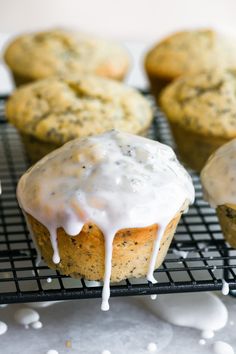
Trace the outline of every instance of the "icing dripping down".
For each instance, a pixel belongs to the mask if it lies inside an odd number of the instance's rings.
[[[147,280],[154,284],[158,283],[157,282],[153,275],[155,268],[155,266],[157,259],[161,243],[167,225],[165,222],[164,224],[158,225],[157,235],[156,238],[151,256],[149,267],[147,275]]]
[[[115,234],[114,233],[110,235],[106,235],[105,240],[105,266],[104,281],[102,293],[102,299],[101,310],[104,311],[108,311],[109,309],[110,288],[110,280],[112,268],[112,245],[114,238]]]
[[[53,257],[52,259],[55,264],[59,264],[60,262],[60,257],[59,252],[57,238],[57,234],[56,229],[55,227],[51,227],[53,228],[49,229],[50,236],[52,248],[53,248]]]
[[[17,190],[17,196],[21,207],[24,212],[31,215],[48,229],[53,250],[53,261],[56,265],[61,261],[57,238],[57,229],[62,227],[68,235],[74,236],[79,234],[83,226],[89,222],[95,223],[103,233],[105,244],[105,264],[102,309],[106,311],[109,307],[110,289],[109,285],[112,271],[112,245],[115,234],[122,229],[147,227],[154,224],[158,225],[157,235],[151,255],[147,278],[151,283],[157,283],[153,275],[158,257],[162,239],[167,225],[179,212],[183,212],[193,200],[194,196],[194,190],[190,176],[179,163],[172,149],[158,142],[132,135],[115,131],[111,131],[101,135],[82,139],[76,139],[66,144],[45,157],[24,174],[20,179]]]

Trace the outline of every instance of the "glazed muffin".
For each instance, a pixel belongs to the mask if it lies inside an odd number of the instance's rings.
[[[51,31],[21,35],[8,45],[5,52],[5,60],[12,72],[17,85],[40,79],[46,78],[50,76],[84,73],[89,73],[118,80],[122,80],[127,73],[129,66],[129,57],[125,49],[118,45],[107,41],[80,33],[59,29],[49,30]]]
[[[180,78],[168,86],[163,92],[160,97],[160,104],[169,122],[177,147],[180,158],[190,167],[197,171],[201,170],[210,155],[219,147],[236,136],[236,97],[235,93],[236,81],[236,74],[232,71],[213,71]]]
[[[236,248],[236,139],[233,140],[222,146],[210,157],[201,173],[201,179],[203,187],[205,199],[209,202],[212,207],[216,208],[217,213],[219,220],[225,239],[232,247]]]
[[[101,135],[71,141],[43,158],[22,176],[17,187],[17,197],[25,216],[36,245],[48,266],[72,277],[83,277],[90,280],[104,280],[103,297],[103,309],[108,309],[109,281],[117,282],[130,277],[140,277],[146,275],[149,281],[154,282],[153,271],[162,264],[181,214],[194,199],[194,190],[190,177],[178,161],[172,149],[166,145],[141,137],[112,130]]]
[[[145,67],[151,86],[153,92],[157,99],[158,99],[161,90],[167,85],[175,79],[183,75],[195,74],[196,73],[202,71],[214,70],[220,68],[236,68],[236,50],[235,39],[220,34],[212,30],[203,29],[201,30],[192,30],[179,32],[175,33],[161,41],[148,52],[145,61]]]
[[[139,93],[135,90],[115,81],[90,75],[77,75],[77,78],[50,78],[38,81],[24,86],[16,90],[6,104],[6,118],[22,133],[22,138],[31,161],[34,162],[49,152],[60,146],[66,142],[75,138],[88,136],[101,133],[111,129],[117,129],[136,134],[143,134],[148,128],[152,119],[152,111],[149,102]]]

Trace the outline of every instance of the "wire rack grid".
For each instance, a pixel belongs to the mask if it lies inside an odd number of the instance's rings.
[[[2,194],[0,198],[0,303],[32,302],[101,297],[102,283],[90,282],[83,279],[72,279],[50,269],[44,264],[36,265],[36,252],[26,227],[24,219],[16,201],[15,192],[17,182],[28,166],[28,161],[20,137],[15,129],[6,122],[4,115],[4,105],[6,97],[0,97],[0,178],[2,186]],[[225,243],[215,213],[202,198],[202,191],[198,175],[190,171],[192,176],[196,192],[195,204],[189,208],[189,212],[182,217],[175,236],[166,258],[161,267],[155,273],[158,284],[151,284],[145,279],[128,279],[120,283],[111,285],[111,296],[123,296],[151,294],[158,294],[218,290],[222,289],[222,279],[226,280],[229,284],[231,291],[236,290],[236,251]],[[154,123],[148,134],[153,138],[170,145],[174,145],[165,118],[156,108]]]

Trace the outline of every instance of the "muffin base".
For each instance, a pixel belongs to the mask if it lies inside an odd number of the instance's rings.
[[[46,227],[30,215],[26,214],[27,220],[31,229],[35,241],[45,262],[50,268],[58,270],[62,274],[69,275],[76,278],[84,277],[85,279],[103,281],[105,258],[105,247],[104,236],[97,226],[93,224],[85,224],[80,234],[73,236],[69,236],[62,227],[57,229],[57,239],[59,252],[61,260],[59,264],[55,264],[52,260],[53,254],[49,232]],[[116,234],[113,243],[112,268],[111,279],[112,282],[118,282],[129,277],[141,277],[146,275],[148,271],[150,259],[157,233],[157,224],[142,228],[134,228],[120,230]],[[155,269],[161,265],[166,255],[181,215],[181,210],[171,221],[166,228],[155,265]]]
[[[23,134],[21,132],[20,137],[21,135],[21,140],[24,146],[25,152],[27,156],[30,163],[33,164],[49,153],[61,146],[57,144],[44,142],[29,135]]]
[[[216,210],[222,230],[224,236],[226,241],[230,244],[231,247],[236,248],[236,206],[224,205],[220,205],[222,206],[218,206]]]
[[[22,76],[13,72],[12,71],[12,76],[16,87],[22,86],[22,85],[30,83],[34,81],[33,79],[25,76]]]
[[[20,133],[21,140],[23,144],[25,151],[26,154],[30,163],[33,164],[40,160],[42,158],[49,153],[63,145],[64,144],[58,144],[47,142],[45,142],[34,137],[30,135]],[[150,127],[149,127],[137,134],[141,136],[146,137],[148,136]]]
[[[229,140],[224,138],[219,137],[207,136],[193,132],[179,125],[170,122],[171,129],[177,148],[177,153],[182,162],[186,164],[189,167],[198,172],[201,171],[210,155],[219,147]]]
[[[159,101],[160,93],[161,93],[163,89],[173,81],[173,79],[161,77],[154,76],[148,73],[147,74],[149,80],[151,91],[151,92],[155,98],[155,99],[158,105]]]

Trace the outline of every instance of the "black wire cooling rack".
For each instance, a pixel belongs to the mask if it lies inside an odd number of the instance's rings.
[[[0,97],[0,178],[2,185],[2,194],[0,198],[0,303],[43,301],[101,297],[102,284],[81,279],[77,280],[61,275],[57,272],[49,269],[45,264],[36,265],[36,254],[23,217],[16,201],[15,192],[17,181],[26,169],[28,165],[27,159],[17,131],[7,123],[4,117],[4,104],[6,97]],[[236,250],[232,249],[224,242],[215,212],[202,198],[202,193],[198,175],[191,173],[194,182],[196,193],[196,200],[194,205],[190,207],[188,214],[183,215],[173,242],[166,258],[160,269],[154,273],[158,283],[153,285],[144,279],[129,279],[117,284],[111,285],[111,296],[122,296],[187,292],[218,290],[222,289],[222,280],[225,279],[229,284],[231,291],[236,289]],[[172,146],[172,141],[167,122],[162,114],[156,109],[154,123],[150,131],[150,136]]]

